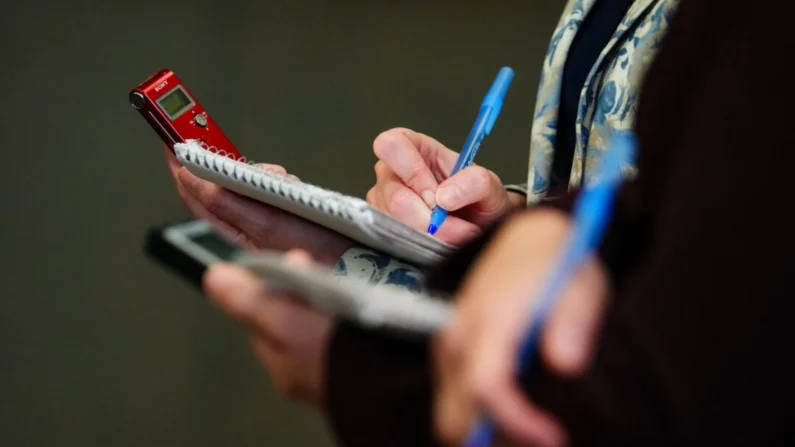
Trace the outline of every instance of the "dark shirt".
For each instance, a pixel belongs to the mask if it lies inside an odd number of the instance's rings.
[[[788,358],[795,340],[790,303],[795,295],[795,213],[789,212],[795,151],[789,148],[791,120],[787,107],[795,102],[790,73],[780,61],[791,53],[793,4],[776,0],[682,0],[662,48],[647,72],[634,124],[639,141],[638,177],[622,188],[600,255],[608,270],[613,289],[592,366],[581,378],[563,379],[540,366],[520,378],[534,403],[545,409],[564,425],[572,446],[616,445],[795,445],[790,413],[795,394],[793,367]],[[327,390],[327,413],[341,446],[435,446],[431,420],[433,386],[429,344],[401,340],[343,323],[337,328],[330,350]],[[474,256],[493,233],[487,232],[443,266],[431,283],[453,289]],[[572,196],[544,205],[566,210]]]
[[[579,107],[580,95],[588,76],[601,53],[611,39],[633,0],[598,0],[591,8],[588,14],[581,24],[572,42],[562,74],[560,99],[551,180],[552,187],[568,185],[576,142],[576,119]]]

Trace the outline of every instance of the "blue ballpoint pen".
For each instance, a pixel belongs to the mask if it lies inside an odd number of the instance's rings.
[[[631,161],[635,151],[635,139],[632,133],[626,132],[615,136],[597,174],[582,192],[575,205],[573,216],[573,225],[566,244],[559,260],[541,291],[532,313],[530,323],[519,350],[517,361],[519,374],[526,371],[535,352],[547,317],[552,310],[562,290],[589,254],[597,250],[609,221],[616,192],[622,180],[621,166]],[[470,433],[464,444],[467,447],[487,447],[494,436],[494,427],[491,421],[482,417]]]
[[[513,70],[509,67],[502,67],[488,92],[482,101],[477,118],[465,142],[462,150],[452,171],[450,177],[471,164],[482,141],[491,131],[502,109],[504,98],[514,76]],[[447,216],[447,211],[438,205],[433,209],[427,232],[432,235],[436,233]]]

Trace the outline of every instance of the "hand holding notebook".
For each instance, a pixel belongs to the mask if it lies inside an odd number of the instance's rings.
[[[197,177],[184,168],[172,150],[166,149],[164,153],[179,196],[194,218],[208,221],[221,237],[237,246],[249,249],[263,249],[281,251],[300,249],[310,253],[315,260],[324,265],[334,265],[352,246],[353,242],[348,238],[323,227],[277,208],[263,204],[229,190],[221,186]],[[282,166],[267,164],[256,164],[257,168],[274,173],[287,173]]]
[[[172,149],[180,163],[195,176],[320,225],[366,246],[419,265],[427,265],[440,261],[452,252],[454,247],[411,227],[371,206],[361,199],[347,196],[313,185],[258,170],[251,167],[171,70],[162,70],[145,81],[130,93],[131,104],[144,116]],[[491,129],[502,105],[502,99],[513,72],[505,66],[484,100],[478,117],[454,171],[469,165],[482,139]],[[447,212],[437,206],[434,212],[434,218]],[[434,229],[442,222],[436,218]]]
[[[364,245],[416,264],[427,265],[441,261],[451,253],[454,247],[420,231],[414,229],[371,206],[364,200],[332,191],[279,174],[270,173],[245,162],[236,160],[205,146],[199,142],[192,140],[174,145],[176,156],[180,163],[196,176],[243,195],[283,210],[318,224],[350,238]]]

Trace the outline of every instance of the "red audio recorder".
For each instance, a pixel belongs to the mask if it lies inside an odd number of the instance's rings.
[[[239,159],[243,157],[220,128],[199,103],[196,98],[185,86],[172,70],[165,69],[155,73],[130,92],[129,99],[132,106],[137,109],[150,125],[160,136],[167,145],[173,150],[176,143],[182,143],[188,140],[197,140],[210,147]]]

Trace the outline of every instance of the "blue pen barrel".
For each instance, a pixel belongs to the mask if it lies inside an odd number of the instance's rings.
[[[501,68],[481,104],[478,116],[465,142],[461,152],[452,171],[449,175],[453,176],[462,169],[470,165],[474,158],[484,137],[490,133],[500,113],[503,103],[503,99],[506,94],[514,75],[513,69],[506,66]],[[444,221],[448,212],[438,205],[432,210],[428,233],[434,235]]]
[[[490,133],[501,111],[503,104],[503,100],[512,81],[514,76],[514,72],[511,68],[506,66],[501,68],[491,87],[484,98],[481,107],[481,111],[487,108],[491,108],[493,112],[489,118],[486,125],[486,134]]]

